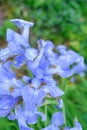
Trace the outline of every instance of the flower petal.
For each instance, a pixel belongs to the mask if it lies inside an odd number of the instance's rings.
[[[15,23],[20,30],[21,32],[22,37],[23,36],[26,41],[28,41],[29,33],[29,28],[33,26],[34,24],[32,22],[28,22],[24,20],[20,19],[11,19],[13,20],[9,20],[14,23]]]

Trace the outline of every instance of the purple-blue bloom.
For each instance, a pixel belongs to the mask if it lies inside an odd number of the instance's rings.
[[[36,124],[38,120],[38,117],[41,116],[43,122],[44,121],[46,120],[46,118],[45,114],[41,113],[43,112],[38,112],[37,110],[33,113],[26,108],[27,107],[22,105],[21,107],[21,105],[17,105],[16,109],[15,110],[15,119],[17,119],[18,123],[20,128],[27,128],[28,129],[29,128],[30,129],[28,125],[26,124]]]
[[[64,130],[82,130],[82,128],[81,124],[77,121],[75,121],[74,126],[73,128],[65,127]]]
[[[5,63],[0,63],[0,81],[1,83],[3,79],[11,79],[15,77],[17,75],[12,71],[11,67],[12,63],[8,61]]]
[[[10,95],[14,97],[14,98],[17,97],[21,96],[21,90],[23,86],[22,82],[21,81],[16,79],[17,78],[12,78],[14,79],[3,79],[0,83],[0,95]]]
[[[34,24],[32,22],[28,22],[24,20],[20,19],[11,19],[13,20],[9,20],[14,23],[15,23],[18,28],[20,29],[22,37],[28,42],[29,38],[29,32],[30,26],[31,28]]]
[[[20,31],[20,33],[15,32],[11,29],[7,29],[7,37],[8,47],[5,48],[0,50],[0,103],[0,117],[5,117],[6,115],[9,120],[17,120],[20,130],[33,130],[33,128],[30,128],[29,124],[35,124],[39,121],[38,120],[39,115],[42,119],[42,121],[46,121],[46,115],[38,109],[41,107],[45,104],[46,106],[46,98],[52,98],[57,100],[58,104],[57,108],[62,108],[63,104],[61,97],[64,93],[59,87],[59,85],[56,81],[54,77],[55,73],[56,74],[64,78],[70,77],[71,76],[75,74],[83,74],[86,68],[86,66],[84,62],[84,58],[75,52],[66,48],[66,46],[62,45],[55,47],[53,43],[49,40],[45,41],[42,39],[38,40],[38,47],[36,48],[31,47],[29,41],[29,28],[33,26],[33,22],[28,22],[21,19],[12,19],[10,21],[16,24]],[[82,130],[80,123],[76,122],[75,121],[75,125],[73,128],[65,127],[64,124],[64,119],[62,111],[58,111],[60,112],[54,113],[52,116],[51,123],[48,127],[41,129],[44,130],[60,130],[60,128],[64,128],[64,130]],[[14,67],[18,68],[16,69],[21,69],[22,65],[25,65],[26,69],[32,73],[32,75],[30,78],[26,73],[25,77],[24,75],[19,79],[17,78],[16,73],[15,71],[14,73]]]
[[[52,116],[51,123],[48,127],[41,129],[44,130],[60,130],[60,127],[64,125],[64,118],[62,112],[56,112],[58,113],[54,113]]]
[[[4,117],[8,115],[11,111],[12,110],[14,109],[20,99],[21,98],[13,98],[12,96],[8,95],[3,95],[5,96],[0,95],[0,117]]]

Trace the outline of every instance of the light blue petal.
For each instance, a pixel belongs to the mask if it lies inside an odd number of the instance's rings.
[[[42,121],[44,121],[46,120],[46,115],[43,113],[38,111],[37,113],[40,117],[41,115]]]
[[[0,85],[0,97],[2,95],[6,95],[7,93],[7,91],[2,87],[1,86],[1,82]]]
[[[47,69],[45,73],[47,74],[45,75],[50,75],[57,74],[64,78],[72,76],[74,74],[74,70],[72,69],[64,70],[59,66],[56,67],[58,68],[51,68]]]
[[[14,90],[9,94],[13,96],[13,98],[20,97],[21,95],[21,89],[18,89],[14,88]]]
[[[14,66],[18,68],[20,68],[25,62],[25,56],[24,55],[20,55],[15,57]]]
[[[61,97],[58,101],[58,106],[56,107],[61,108],[63,107],[63,101]]]
[[[46,94],[43,90],[43,88],[40,90],[39,90],[37,98],[37,102],[38,106],[41,106],[43,102],[43,100],[46,96]]]
[[[64,130],[70,130],[70,127],[66,127],[68,126],[64,127]]]
[[[61,55],[65,55],[67,51],[66,50],[66,46],[62,45],[58,45],[57,48],[56,48]]]
[[[46,43],[44,40],[40,40],[38,41],[39,43],[39,47],[40,51],[38,55],[35,59],[32,64],[32,67],[33,69],[38,67],[41,60],[43,58],[44,50]]]
[[[25,86],[24,88],[23,86],[22,92],[22,96],[27,108],[31,113],[35,112],[36,108],[36,102],[37,98],[36,100],[37,93],[36,96],[33,89],[28,87],[29,86]]]
[[[0,101],[0,109],[3,109],[1,108],[6,109],[12,109],[14,106],[18,101],[18,99],[16,98],[11,97],[13,96],[4,96]]]
[[[19,54],[23,54],[24,52],[24,51],[21,47],[21,46],[14,43],[14,41],[10,42],[8,45],[8,49],[9,47],[10,52],[14,54],[14,56]]]
[[[6,49],[1,49],[0,52],[0,59],[1,61],[5,61],[9,58],[13,56],[13,52],[12,54],[10,50],[8,49],[10,48],[4,48]]]
[[[30,124],[36,124],[38,120],[38,114],[34,113],[33,114],[28,116],[27,119],[27,123]]]
[[[10,29],[7,29],[7,42],[10,43],[15,43],[13,44],[21,45],[25,47],[29,47],[29,45],[27,41],[20,35],[22,34],[19,34]]]
[[[8,61],[6,63],[2,64],[1,70],[0,70],[2,73],[3,78],[6,79],[6,78],[10,79],[15,78],[15,74],[11,69],[11,67],[12,63]]]
[[[57,127],[52,124],[47,127],[40,130],[59,130],[61,129]]]
[[[71,130],[82,130],[82,128],[81,124],[77,121],[75,121],[74,125],[76,126],[70,129]]]
[[[15,23],[20,30],[21,32],[22,37],[23,36],[26,41],[28,41],[29,33],[29,28],[33,26],[34,24],[32,22],[28,22],[24,20],[20,19],[11,19],[13,20],[9,20],[14,23]]]
[[[10,113],[10,109],[0,109],[0,117],[4,117],[8,115]]]
[[[23,110],[21,106],[20,105],[16,107],[18,108],[15,109],[16,118],[18,122],[19,126],[22,126],[26,128],[28,127],[26,122],[27,118],[25,115]]]
[[[48,68],[50,64],[46,57],[43,55],[43,57],[41,59],[38,67],[44,71],[47,69],[45,68]]]
[[[54,113],[52,117],[51,123],[55,125],[56,126],[60,126],[64,125],[64,119],[63,114],[60,110],[60,112]]]
[[[58,97],[63,95],[65,93],[63,91],[56,86],[49,86],[47,85],[43,87],[43,89],[45,93],[49,93],[52,97]]]
[[[28,60],[33,61],[36,56],[37,58],[37,54],[38,54],[36,49],[30,48],[29,48],[25,50],[25,56]]]
[[[16,115],[12,112],[6,117],[10,120],[15,120],[16,119]]]
[[[31,82],[31,78],[28,76],[23,76],[22,79],[25,83],[29,83],[30,80]]]
[[[20,126],[20,128],[19,126],[20,130],[35,130],[32,128]]]
[[[40,87],[41,81],[37,78],[33,78],[31,83],[34,88],[36,89]]]

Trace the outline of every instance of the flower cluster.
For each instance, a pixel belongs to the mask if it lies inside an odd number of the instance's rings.
[[[58,86],[57,82],[56,82],[53,77],[55,73],[63,78],[71,77],[74,74],[82,74],[86,67],[85,66],[83,57],[71,50],[67,50],[67,48],[63,45],[56,47],[54,45],[51,41],[38,40],[38,44],[37,48],[33,48],[29,43],[29,28],[33,26],[33,22],[27,22],[23,20],[19,19],[14,19],[10,21],[16,24],[16,25],[20,30],[20,34],[10,29],[7,29],[7,40],[8,44],[7,48],[1,49],[0,52],[0,83],[0,117],[6,117],[11,120],[17,120],[19,125],[20,130],[33,130],[33,128],[30,128],[29,125],[37,123],[39,115],[42,119],[42,121],[46,121],[46,115],[38,110],[38,108],[42,106],[46,101],[46,97],[55,98],[56,100],[61,99],[61,97],[64,93]],[[61,111],[59,111],[52,116],[52,118],[50,126],[42,129],[45,130],[59,130],[63,126],[64,130],[83,130],[78,122],[76,123],[74,128],[65,127],[64,122],[63,115]],[[21,79],[18,79],[15,73],[13,68],[17,68],[18,69],[22,67],[24,64],[28,70],[32,72],[32,77],[25,75],[22,76]],[[60,103],[58,100],[59,108],[61,105],[62,101],[62,99]]]

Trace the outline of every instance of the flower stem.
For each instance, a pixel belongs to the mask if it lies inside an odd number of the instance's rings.
[[[62,109],[63,110],[64,120],[65,125],[67,125],[66,120],[65,108],[64,103]]]
[[[45,104],[45,114],[46,116],[45,127],[47,126],[47,104]]]

